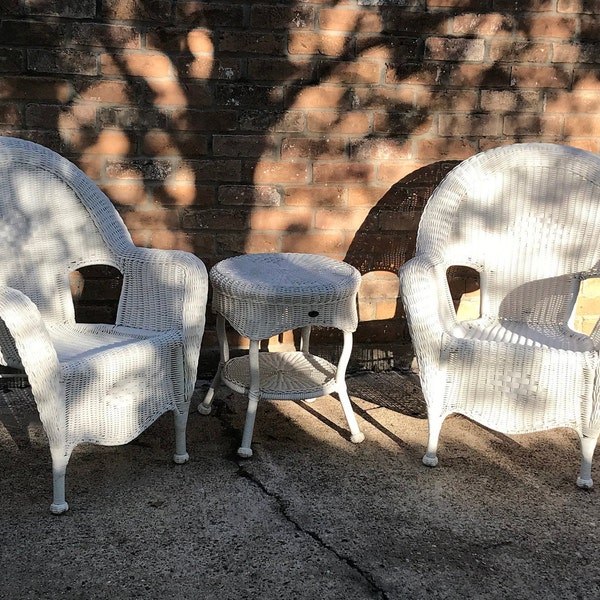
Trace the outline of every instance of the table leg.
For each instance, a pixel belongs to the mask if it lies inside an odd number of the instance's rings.
[[[253,453],[251,447],[254,425],[260,394],[259,350],[260,341],[251,339],[249,349],[250,386],[248,396],[248,405],[243,433],[241,446],[236,453],[241,457],[246,458],[251,457]]]
[[[212,407],[212,402],[214,398],[214,394],[221,381],[221,373],[225,364],[229,359],[229,348],[226,333],[225,324],[225,320],[223,316],[219,314],[217,317],[217,321],[216,326],[220,352],[220,359],[217,371],[203,400],[198,406],[198,412],[204,415],[210,414]]]
[[[309,349],[310,343],[310,336],[312,327],[309,325],[302,327],[301,332],[300,351],[307,354],[311,351]],[[317,399],[313,397],[314,398],[308,398],[304,400],[304,402],[311,403]]]
[[[338,364],[336,374],[336,388],[351,434],[351,441],[354,443],[359,443],[363,441],[365,437],[360,430],[348,396],[345,378],[347,366],[350,358],[352,347],[352,333],[343,331],[344,339],[343,349]]]

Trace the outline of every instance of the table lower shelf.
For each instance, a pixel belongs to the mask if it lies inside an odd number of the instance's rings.
[[[259,352],[259,370],[260,384],[259,397],[264,399],[283,400],[302,400],[327,395],[335,390],[337,367],[326,360],[311,354],[297,351],[293,352]],[[243,394],[248,394],[250,387],[250,365],[249,356],[232,358],[223,366],[222,379],[227,386],[236,391]]]

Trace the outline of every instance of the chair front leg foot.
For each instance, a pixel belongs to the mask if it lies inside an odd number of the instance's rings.
[[[580,440],[581,442],[582,462],[579,476],[577,480],[577,486],[583,489],[591,489],[593,486],[593,481],[591,475],[592,462],[593,456],[597,442],[597,437],[590,437],[583,435]]]

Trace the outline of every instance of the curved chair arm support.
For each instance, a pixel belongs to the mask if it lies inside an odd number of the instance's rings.
[[[0,286],[0,316],[13,338],[22,365],[28,377],[44,428],[49,438],[51,448],[61,444],[65,434],[64,428],[65,416],[65,396],[62,388],[61,367],[55,350],[37,307],[25,294],[11,287]]]
[[[192,394],[198,363],[198,357],[205,325],[206,302],[208,290],[208,275],[204,263],[194,255],[186,251],[150,249],[133,247],[119,258],[119,267],[123,273],[123,284],[117,318],[117,325],[153,331],[164,331],[172,329],[182,330],[186,371],[186,395]]]

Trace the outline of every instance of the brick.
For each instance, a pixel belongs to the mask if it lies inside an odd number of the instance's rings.
[[[237,32],[222,32],[216,38],[216,48],[218,52],[226,52],[256,54],[262,54],[276,56],[280,56],[285,52],[286,38],[284,35],[276,35],[271,33],[245,32],[235,31]]]
[[[507,135],[539,135],[560,137],[563,130],[563,118],[560,116],[547,116],[546,115],[512,115],[504,117],[503,133]]]
[[[477,12],[454,15],[452,22],[452,33],[456,35],[498,36],[509,35],[512,31],[515,24],[515,19],[513,15],[500,13],[480,13]]]
[[[144,88],[147,102],[153,105],[162,107],[169,106],[175,107],[192,106],[196,108],[212,106],[213,98],[211,92],[205,85],[200,85],[184,84],[176,80],[160,80],[152,79],[146,81]]]
[[[281,252],[288,252],[312,253],[330,256],[334,258],[343,259],[345,254],[344,237],[341,233],[322,232],[316,233],[304,232],[306,233],[288,233],[281,238]]]
[[[424,111],[396,112],[375,112],[374,117],[373,130],[379,134],[398,135],[402,136],[413,135],[421,135],[427,133],[432,129],[434,121],[433,116]]]
[[[600,97],[596,91],[575,91],[571,92],[563,91],[551,91],[546,94],[545,113],[590,113],[592,114],[600,112]]]
[[[8,126],[16,128],[20,127],[22,123],[21,115],[20,110],[17,104],[11,103],[6,104],[0,104],[0,124],[3,126]]]
[[[285,107],[293,107],[297,109],[335,108],[334,109],[350,106],[347,96],[347,90],[340,86],[323,84],[313,87],[305,87],[291,86],[286,89],[285,102]]]
[[[186,26],[190,24],[217,24],[221,27],[233,27],[246,26],[245,13],[243,4],[232,4],[228,2],[199,2],[196,0],[191,2],[181,1],[177,2],[176,13],[177,21]]]
[[[565,88],[569,86],[571,79],[571,73],[567,70],[556,67],[535,66],[515,65],[512,69],[512,75],[511,84],[519,88]]]
[[[81,0],[66,2],[63,0],[46,0],[43,2],[32,2],[22,3],[24,12],[29,15],[34,16],[48,16],[66,18],[83,18],[81,19],[94,18],[96,15],[96,4],[95,0]]]
[[[408,61],[420,59],[423,54],[423,41],[418,38],[402,37],[391,35],[387,35],[375,36],[371,34],[367,36],[358,36],[356,43],[356,47],[355,54],[363,59],[376,59],[400,61]]]
[[[98,133],[81,129],[71,133],[69,137],[69,141],[71,149],[79,153],[94,154],[101,154],[106,156],[115,155],[125,156],[129,155],[134,151],[129,138],[126,134],[122,132],[106,130]]]
[[[557,7],[557,11],[560,13],[568,13],[581,14],[585,13],[590,14],[594,14],[597,9],[595,2],[592,0],[558,0]]]
[[[402,143],[402,140],[377,139],[368,139],[351,142],[350,155],[351,160],[356,161],[386,161],[390,160],[394,161],[409,158],[411,158],[412,152],[412,143],[409,141]]]
[[[133,184],[104,184],[100,185],[102,190],[111,200],[116,206],[129,207],[147,205],[149,200],[147,192],[143,185],[135,183]]]
[[[432,60],[457,61],[473,61],[478,62],[483,60],[485,52],[485,43],[483,39],[454,38],[430,37],[425,41],[425,58]]]
[[[185,230],[192,230],[223,231],[234,230],[243,231],[247,229],[248,225],[249,213],[238,208],[234,209],[229,209],[209,210],[207,209],[197,210],[191,208],[183,210],[181,224]]]
[[[412,11],[407,11],[403,6],[386,6],[386,10],[382,12],[382,27],[377,31],[392,32],[397,35],[404,34],[411,35],[416,38],[423,36],[439,34],[444,35],[448,33],[448,15],[444,12]],[[480,2],[475,2],[477,11],[481,10]]]
[[[313,230],[313,210],[300,207],[292,208],[258,208],[252,211],[249,223],[251,230],[264,232],[269,231],[294,232],[307,232]]]
[[[579,69],[575,68],[573,76],[573,90],[600,90],[600,70],[596,69]]]
[[[305,183],[308,181],[308,168],[306,164],[286,161],[260,161],[253,171],[254,182],[258,184],[273,184],[294,183],[292,184]]]
[[[157,108],[153,107],[146,108],[140,107],[127,107],[99,106],[97,112],[98,127],[101,129],[106,128],[133,129],[138,130],[165,129],[167,125],[167,116]],[[95,106],[84,106],[82,108],[95,110]]]
[[[270,81],[281,82],[282,80],[307,81],[313,80],[314,66],[312,60],[298,60],[267,58],[252,58],[248,60],[247,68],[249,77],[254,81]]]
[[[524,28],[529,38],[552,38],[571,39],[577,31],[577,21],[575,18],[556,16],[540,16],[529,19],[525,19]]]
[[[216,60],[211,56],[200,56],[192,57],[185,55],[174,60],[175,68],[179,78],[184,79],[200,79],[204,80],[209,79],[213,80],[236,81],[242,78],[242,66],[241,61],[236,58],[228,58]]]
[[[38,49],[29,49],[27,52],[27,65],[29,70],[33,72],[85,75],[94,76],[98,74],[98,58],[96,54],[91,52],[84,52],[71,49],[54,49],[50,50]]]
[[[536,112],[542,110],[542,97],[540,92],[536,90],[525,91],[518,89],[514,90],[481,90],[481,109],[485,111],[508,112]]]
[[[460,64],[455,66],[451,66],[436,83],[439,85],[447,85],[453,87],[494,87],[496,88],[508,86],[510,81],[510,67],[499,64],[490,65]]]
[[[106,75],[121,75],[134,76],[148,78],[165,78],[172,74],[171,62],[167,56],[159,53],[143,52],[137,53],[106,53],[102,54],[100,62],[102,73]]]
[[[573,116],[567,115],[565,118],[565,135],[569,136],[584,137],[596,137],[600,135],[600,118],[595,115],[589,115]]]
[[[118,25],[94,23],[72,23],[70,44],[84,47],[89,46],[95,46],[105,48],[136,49],[141,47],[141,36],[139,31],[134,27]]]
[[[476,143],[462,139],[458,140],[448,139],[424,139],[417,142],[417,158],[430,160],[453,159],[463,160],[477,153],[477,148]]]
[[[303,111],[295,110],[283,111],[251,110],[244,110],[239,113],[238,119],[239,129],[246,131],[256,131],[263,132],[266,130],[274,131],[280,133],[296,133],[304,131],[306,126],[306,116]]]
[[[347,204],[347,187],[343,185],[335,186],[319,186],[312,185],[299,187],[286,186],[285,191],[285,206],[325,207],[344,206]]]
[[[67,103],[73,94],[73,89],[71,83],[66,80],[60,78],[26,77],[4,77],[0,78],[0,100],[17,100],[36,101],[40,100],[50,102]]]
[[[411,176],[414,171],[423,166],[422,162],[414,159],[405,161],[393,162],[392,161],[379,164],[377,170],[377,185],[388,184],[392,184],[397,182],[408,176]],[[421,151],[417,143],[417,152]],[[435,159],[439,159],[440,157],[436,155]],[[422,158],[420,154],[418,158]]]
[[[528,62],[537,63],[547,63],[550,57],[552,46],[548,43],[537,43],[528,41],[516,40],[493,40],[490,45],[489,56],[492,61],[516,63]]]
[[[293,137],[285,137],[281,143],[281,157],[283,160],[304,159],[316,159],[323,160],[344,158],[346,154],[346,143],[345,138],[337,137],[319,137],[315,138]]]
[[[81,102],[87,102],[117,104],[132,104],[136,103],[136,96],[139,97],[135,86],[125,82],[101,80],[96,80],[88,85],[86,82],[78,82],[77,89]]]
[[[216,86],[215,95],[215,102],[219,107],[234,108],[237,110],[248,108],[258,108],[271,107],[275,109],[281,105],[283,100],[283,93],[281,90],[268,85],[236,84],[229,84],[221,83]]]
[[[280,252],[280,234],[276,233],[258,232],[249,231],[249,232],[241,237],[240,251],[247,253],[272,252]]]
[[[469,136],[491,136],[500,135],[502,128],[502,124],[501,117],[497,114],[480,113],[480,114],[470,113],[472,114],[443,114],[439,116],[439,135],[448,137]]]
[[[203,183],[214,182],[237,182],[241,181],[241,164],[239,160],[223,159],[225,160],[207,159],[205,160],[187,160],[179,165],[178,169],[175,175],[177,181],[202,181]]]
[[[165,160],[133,159],[131,160],[107,160],[105,170],[107,177],[115,179],[131,179],[152,180],[161,181],[169,177],[174,172],[174,165],[172,161]]]
[[[261,206],[280,206],[282,203],[282,194],[277,186],[232,185],[224,185],[219,187],[218,200],[220,205]]]
[[[268,136],[262,135],[219,135],[217,134],[212,137],[212,148],[215,156],[239,157],[254,158],[263,156],[268,157],[273,154],[273,143]]]
[[[580,35],[580,39],[586,41],[597,42],[600,31],[600,26],[598,22],[597,15],[588,17],[586,16],[582,16],[580,22],[581,23],[580,28],[581,31]],[[597,11],[597,7],[595,10]]]
[[[181,225],[178,211],[173,210],[153,209],[132,211],[128,209],[119,211],[128,229],[133,230],[144,230],[148,231],[165,230],[171,231],[180,229]]]
[[[344,162],[340,164],[316,163],[313,167],[313,182],[319,184],[328,184],[343,183],[347,184],[354,183],[361,183],[368,184],[374,180],[374,166],[369,164]]]
[[[402,86],[396,86],[390,87],[384,86],[370,87],[366,87],[354,88],[351,100],[351,104],[354,109],[381,109],[390,110],[391,107],[396,110],[401,109],[411,110],[417,105],[416,94],[414,89]],[[430,93],[427,100],[432,98]]]
[[[553,12],[554,10],[555,0],[494,0],[494,9],[500,12],[504,11],[521,12]]]
[[[153,187],[152,192],[153,201],[163,206],[184,206],[207,207],[212,208],[215,203],[215,191],[214,186],[189,183],[167,183]]]
[[[421,89],[417,91],[414,103],[414,107],[418,113],[424,110],[433,111],[443,111],[447,110],[456,111],[468,111],[476,109],[479,99],[478,92],[472,89],[456,90],[430,89],[432,90]]]
[[[349,230],[353,232],[360,228],[368,213],[368,209],[362,208],[354,208],[350,209],[344,208],[321,208],[315,212],[315,230],[323,230],[344,231]]]
[[[340,56],[346,52],[346,46],[348,42],[347,36],[342,34],[326,32],[297,32],[291,31],[289,35],[288,48],[288,52],[293,55],[304,55],[313,56],[317,55],[330,56]]]
[[[369,115],[365,113],[348,113],[340,115],[338,111],[329,111],[319,110],[310,112],[307,119],[307,127],[310,132],[318,133],[343,134],[367,134],[370,130],[370,122]]]
[[[140,0],[103,0],[101,14],[105,18],[110,20],[127,21],[154,21],[161,22],[170,18],[172,3],[168,0],[152,0],[148,1]]]
[[[295,6],[267,5],[258,4],[252,6],[250,16],[250,23],[251,27],[258,29],[291,31],[295,29],[312,29],[315,25],[315,11],[313,7],[303,5],[299,4]]]
[[[25,120],[29,128],[44,128],[48,126],[48,123],[57,123],[61,131],[69,129],[77,129],[95,127],[96,117],[96,109],[92,106],[80,106],[76,105],[64,106],[40,103],[28,103],[25,110]]]
[[[184,109],[175,111],[172,115],[170,122],[170,127],[175,130],[213,132],[222,131],[220,132],[233,131],[236,127],[235,112],[228,110],[204,110]]]
[[[161,156],[168,156],[172,155],[190,158],[204,157],[209,155],[210,136],[196,132],[184,131],[178,131],[168,132],[157,130],[145,133],[142,144],[142,151],[144,155]]]
[[[319,25],[321,29],[326,30],[343,31],[355,33],[357,32],[366,33],[370,32],[376,33],[382,30],[382,23],[381,18],[377,12],[365,10],[355,10],[340,8],[322,8],[319,12]]]
[[[188,50],[195,55],[202,54],[213,56],[214,52],[214,44],[213,46],[211,30],[199,28],[186,32],[185,39],[186,47],[178,48],[181,50]]]
[[[19,73],[24,71],[26,62],[26,54],[23,49],[9,48],[10,49],[0,48],[0,73]]]
[[[54,46],[57,40],[62,39],[67,35],[67,27],[66,23],[45,21],[41,22],[17,19],[19,20],[4,19],[0,21],[0,40],[2,40],[2,44],[10,47],[21,46],[31,46],[32,40],[36,40],[36,45],[41,46]]]
[[[377,204],[389,189],[386,187],[380,187],[373,185],[366,187],[357,187],[348,189],[348,200],[347,202],[348,206],[367,206],[371,207]]]
[[[351,61],[320,61],[317,71],[317,77],[320,79],[325,79],[330,83],[335,82],[346,85],[353,84],[372,84],[379,83],[381,78],[381,67],[379,61],[374,61],[370,62],[364,61],[359,62]]]
[[[181,250],[194,253],[199,250],[195,242],[195,238],[191,235],[183,232],[175,231],[155,231],[151,233],[150,238],[149,246],[153,248],[172,250]],[[212,250],[212,244],[208,249],[208,250]],[[207,248],[202,248],[205,252]]]

